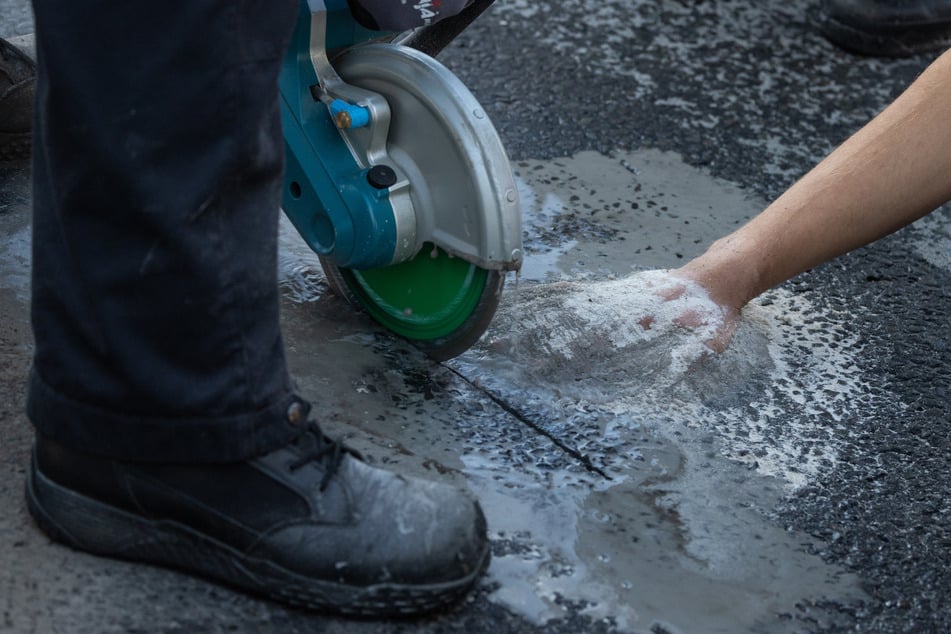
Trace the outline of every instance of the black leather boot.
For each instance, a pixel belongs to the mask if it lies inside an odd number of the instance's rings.
[[[871,56],[901,57],[948,48],[951,44],[951,0],[823,0],[820,10],[822,32],[833,43],[849,51]]]
[[[318,610],[362,616],[400,616],[425,612],[451,604],[471,590],[490,560],[485,520],[477,501],[451,486],[403,476],[370,466],[347,448],[323,435],[315,423],[302,423],[300,437],[288,446],[244,462],[213,465],[127,463],[79,453],[46,439],[37,437],[26,489],[28,508],[40,527],[53,539],[95,554],[170,566],[288,603]]]

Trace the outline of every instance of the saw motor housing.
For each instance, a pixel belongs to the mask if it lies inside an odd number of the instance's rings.
[[[313,0],[301,3],[301,12],[279,77],[286,157],[283,209],[304,240],[319,256],[332,286],[391,330],[420,344],[436,357],[454,356],[477,339],[494,312],[504,273],[521,268],[521,222],[517,189],[506,153],[488,116],[460,80],[431,56],[394,42],[395,35],[366,30],[353,19],[345,0]],[[494,303],[485,301],[485,292],[496,295]]]

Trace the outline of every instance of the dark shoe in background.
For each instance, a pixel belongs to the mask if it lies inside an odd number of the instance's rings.
[[[849,51],[871,56],[892,57],[903,57],[948,48],[951,44],[951,0],[823,0],[820,7],[821,28],[824,35],[833,43]]]
[[[0,160],[16,160],[29,157],[31,152],[32,121],[35,75],[35,65],[32,59],[16,47],[0,38]]]
[[[404,476],[370,466],[350,450],[323,435],[315,423],[304,423],[299,438],[290,445],[246,462],[215,465],[192,465],[125,463],[79,453],[37,437],[26,489],[28,508],[40,527],[53,539],[95,554],[173,567],[295,605],[328,612],[372,617],[413,615],[448,606],[464,596],[475,584],[490,561],[485,520],[477,501],[452,486]]]

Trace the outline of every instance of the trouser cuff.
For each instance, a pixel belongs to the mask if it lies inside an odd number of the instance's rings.
[[[299,433],[300,413],[310,408],[304,400],[289,392],[273,400],[270,405],[252,412],[203,418],[123,415],[73,400],[47,385],[34,369],[30,373],[27,401],[27,414],[38,433],[72,449],[116,460],[146,462],[185,463],[214,463],[242,461],[271,451],[287,444]]]

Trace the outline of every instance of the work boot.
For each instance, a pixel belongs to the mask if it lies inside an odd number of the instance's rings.
[[[824,0],[821,5],[821,31],[831,42],[847,50],[869,56],[901,57],[948,48],[951,44],[951,0]]]
[[[0,160],[13,160],[27,158],[31,153],[32,117],[35,76],[35,65],[31,58],[5,40],[0,39]]]
[[[95,554],[170,566],[301,607],[357,616],[401,616],[425,612],[450,605],[472,588],[489,561],[485,519],[477,502],[452,486],[399,475],[368,465],[358,454],[325,436],[314,422],[304,422],[294,443],[245,462],[213,465],[153,464],[120,462],[77,452],[42,437],[36,439],[26,490],[28,508],[40,527],[54,540]]]

